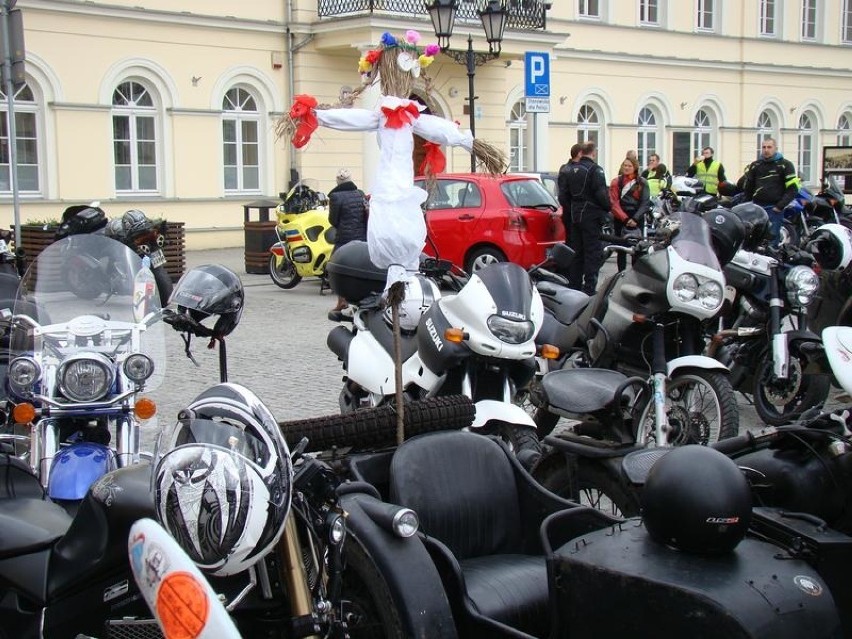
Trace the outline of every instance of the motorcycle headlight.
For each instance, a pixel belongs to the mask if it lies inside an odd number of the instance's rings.
[[[800,265],[790,269],[785,278],[785,286],[789,302],[795,306],[808,306],[814,299],[819,289],[819,279],[815,272],[808,266]]]
[[[673,293],[680,302],[689,302],[695,299],[699,286],[697,279],[691,274],[685,273],[678,276],[673,283]]]
[[[491,315],[486,322],[488,328],[493,335],[502,341],[509,344],[520,344],[529,340],[533,337],[535,328],[531,321],[523,321],[515,320],[495,315]]]
[[[697,299],[704,308],[711,310],[721,306],[723,298],[723,291],[722,287],[718,282],[711,280],[707,280],[699,286],[697,293]]]
[[[124,374],[133,382],[139,383],[149,378],[154,373],[154,363],[150,357],[140,353],[135,353],[127,357],[123,366]]]
[[[7,376],[10,383],[18,390],[22,390],[29,391],[41,377],[41,368],[37,362],[31,357],[24,356],[13,359],[9,364]]]
[[[98,400],[105,396],[111,387],[114,379],[113,366],[109,359],[96,353],[86,353],[72,356],[61,364],[58,371],[58,377],[59,389],[64,396],[73,401],[84,402],[89,402]]]

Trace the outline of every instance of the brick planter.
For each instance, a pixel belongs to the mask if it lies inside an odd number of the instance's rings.
[[[185,224],[181,222],[166,222],[164,254],[166,258],[166,269],[172,280],[177,281],[184,273],[186,264],[185,257]],[[25,252],[27,263],[31,264],[41,252],[45,248],[54,242],[54,237],[57,226],[27,225],[21,225],[21,245]]]

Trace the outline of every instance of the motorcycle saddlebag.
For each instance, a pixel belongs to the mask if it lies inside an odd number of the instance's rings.
[[[852,565],[852,537],[827,527],[820,519],[806,514],[790,512],[789,509],[759,507],[754,509],[751,527],[756,534],[787,551],[790,557],[802,559],[815,569],[828,586],[838,606],[845,637],[852,637],[852,575],[849,570]]]
[[[387,276],[387,270],[376,267],[370,259],[367,242],[361,241],[352,241],[335,250],[326,266],[330,288],[336,294],[344,298],[351,304],[357,304],[366,298],[383,292]]]
[[[777,639],[800,637],[840,637],[840,622],[831,591],[813,568],[803,561],[779,556],[779,547],[750,537],[743,540],[733,552],[719,555],[688,554],[652,541],[639,519],[632,519],[572,540],[554,552],[548,559],[548,571],[551,585],[551,605],[559,611],[560,635],[575,639],[636,636],[661,638],[719,639],[770,637]]]

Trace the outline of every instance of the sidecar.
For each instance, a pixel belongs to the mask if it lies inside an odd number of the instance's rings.
[[[780,544],[767,541],[779,537],[765,532],[749,535],[730,553],[716,556],[688,554],[652,541],[640,519],[620,520],[555,496],[538,485],[504,446],[494,439],[464,432],[439,432],[411,438],[394,451],[352,457],[348,462],[353,481],[341,501],[349,514],[348,526],[359,533],[359,542],[373,555],[394,605],[406,611],[405,618],[421,622],[432,614],[444,622],[449,608],[453,628],[438,623],[427,636],[595,638],[627,635],[645,637],[844,637],[833,588],[812,566]],[[388,502],[413,509],[419,515],[420,533],[400,544],[386,524],[355,502]],[[413,589],[431,594],[421,602],[411,596]],[[852,546],[838,547],[840,559]],[[424,636],[411,627],[411,636]]]

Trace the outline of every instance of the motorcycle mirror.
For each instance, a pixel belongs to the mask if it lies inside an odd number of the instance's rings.
[[[563,269],[567,269],[576,255],[575,251],[563,243],[558,243],[548,249],[548,258],[552,260],[559,267]]]

